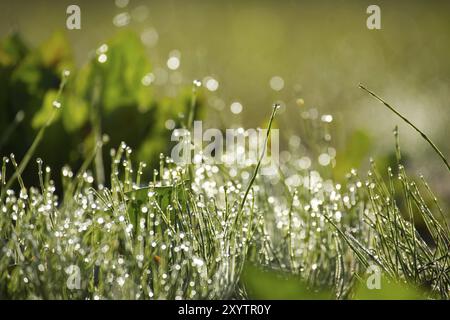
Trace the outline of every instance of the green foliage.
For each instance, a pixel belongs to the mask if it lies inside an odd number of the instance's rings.
[[[89,170],[92,158],[75,174],[68,168],[63,169],[63,199],[57,197],[50,172],[42,173],[42,164],[38,162],[40,188],[26,187],[19,175],[20,193],[9,190],[1,200],[0,233],[3,254],[0,259],[0,298],[91,299],[170,299],[179,298],[194,299],[239,298],[272,299],[385,299],[448,298],[449,286],[448,226],[422,200],[423,194],[399,167],[399,182],[394,182],[390,173],[386,179],[395,185],[385,185],[374,167],[364,185],[354,170],[345,185],[339,187],[327,185],[327,180],[314,170],[299,169],[291,161],[280,164],[280,182],[274,183],[271,177],[259,176],[252,183],[242,178],[240,173],[256,169],[252,167],[235,167],[239,174],[234,178],[228,177],[226,166],[193,165],[194,181],[188,181],[188,167],[179,167],[168,158],[161,158],[159,178],[140,189],[144,163],[134,172],[130,148],[123,143],[112,153],[111,188],[94,189],[94,180]],[[416,231],[413,223],[407,220],[413,204],[427,224],[433,245],[428,245]],[[373,265],[378,266],[382,272],[381,289],[371,290],[366,287],[367,268]],[[80,289],[69,289],[67,285],[71,265],[80,268]],[[410,204],[403,213],[393,200],[403,195]],[[292,174],[300,175],[301,184],[290,184]],[[8,167],[5,159],[3,163],[2,180]]]
[[[0,143],[0,151],[7,150],[19,156],[23,156],[31,144],[30,138],[42,127],[52,111],[53,103],[60,81],[60,75],[63,70],[71,70],[70,80],[59,100],[63,106],[45,140],[40,144],[37,153],[45,156],[47,163],[52,166],[60,167],[67,163],[77,168],[103,134],[108,135],[112,144],[117,145],[124,139],[136,149],[141,159],[155,165],[159,153],[168,151],[169,132],[163,125],[168,118],[180,123],[178,115],[185,112],[189,107],[192,96],[190,89],[181,91],[176,98],[162,98],[156,101],[152,86],[147,86],[142,83],[142,78],[153,70],[138,36],[129,30],[118,34],[112,39],[99,47],[90,61],[78,70],[75,67],[71,49],[63,33],[56,33],[46,42],[36,49],[28,48],[17,33],[3,40],[0,50],[0,83],[2,87],[0,94],[0,132],[3,139]],[[25,172],[23,177],[27,181],[36,181],[34,174]],[[103,63],[99,62],[98,58],[103,53],[108,59]],[[17,113],[24,115],[23,121],[15,121]],[[104,167],[109,168],[109,164],[105,162]],[[201,98],[196,104],[202,104]]]
[[[137,38],[133,34],[123,33],[100,48],[93,59],[79,71],[73,71],[67,88],[63,88],[67,79],[59,74],[73,63],[63,35],[57,34],[38,50],[29,50],[16,35],[2,43],[0,54],[0,78],[7,90],[2,91],[2,126],[2,150],[23,152],[23,160],[18,163],[13,155],[3,159],[0,181],[0,299],[203,299],[234,298],[279,299],[412,299],[421,298],[448,299],[450,290],[449,229],[446,216],[425,180],[406,175],[397,141],[395,170],[378,170],[373,163],[366,178],[354,170],[366,156],[371,139],[363,132],[356,132],[344,155],[336,158],[344,163],[334,171],[316,163],[317,155],[330,151],[330,139],[323,139],[330,128],[305,114],[302,123],[306,138],[301,145],[288,149],[290,156],[280,162],[277,176],[258,176],[259,165],[236,164],[232,166],[199,163],[183,166],[158,154],[170,146],[163,119],[180,117],[181,125],[190,129],[192,120],[201,116],[201,99],[189,87],[175,98],[156,100],[151,89],[142,85],[141,78],[151,69]],[[50,167],[43,170],[43,160],[37,160],[37,176],[29,164],[31,158],[44,153],[47,165],[67,154],[77,170],[64,166],[60,176],[52,174]],[[368,270],[375,265],[382,271],[381,290],[369,289],[366,284]],[[136,170],[132,146],[137,151],[137,159],[149,162],[151,168],[159,164],[150,181],[145,162],[140,162]],[[104,164],[101,156],[111,157],[105,181],[100,181],[99,167]],[[106,156],[102,134],[108,134],[113,144],[120,146]],[[31,188],[25,178],[27,168],[39,179]],[[80,281],[78,288],[67,286],[75,268]],[[337,172],[349,172],[338,184],[333,178]],[[425,233],[417,231],[418,219],[427,228]],[[275,107],[268,123],[270,128],[275,116]],[[62,108],[54,108],[54,101],[62,103]],[[18,112],[25,111],[25,121]],[[121,140],[132,141],[129,147]],[[97,59],[104,53],[108,58]]]
[[[330,299],[331,294],[320,292],[315,292],[307,287],[306,283],[302,279],[301,277],[279,272],[272,270],[263,270],[251,265],[246,265],[241,276],[241,280],[246,289],[250,299],[254,299],[269,300],[273,299],[278,300],[293,300]]]

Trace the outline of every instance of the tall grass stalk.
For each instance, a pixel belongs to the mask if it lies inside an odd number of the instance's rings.
[[[418,128],[410,121],[393,107],[380,97],[376,94],[361,84],[359,84],[359,88],[360,88],[370,94],[395,114],[399,117],[416,131],[421,135],[424,140],[426,140],[442,160],[446,166],[449,172],[450,172],[450,165],[447,160],[443,154],[439,149],[431,140],[425,133]]]
[[[59,111],[60,105],[59,99],[65,86],[69,75],[69,71],[64,71],[62,75],[62,79],[60,83],[58,92],[56,98],[54,102],[54,107],[49,117],[46,122],[41,128],[38,132],[32,144],[28,150],[12,176],[6,183],[0,195],[0,199],[4,198],[6,190],[8,190],[19,176],[22,174],[29,162],[33,156],[37,148],[44,137],[46,131],[48,127],[52,124],[54,119],[56,115]]]
[[[249,193],[258,174],[260,167],[265,155],[270,134],[273,121],[275,117],[277,111],[280,107],[280,105],[276,104],[274,104],[271,115],[269,121],[267,130],[267,134],[263,145],[263,149],[257,163],[247,187],[239,208],[239,213],[241,212],[244,206],[247,199]],[[239,215],[238,213],[237,217],[237,219]]]

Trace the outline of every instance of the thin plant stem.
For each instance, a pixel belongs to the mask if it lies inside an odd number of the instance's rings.
[[[31,159],[44,136],[46,129],[52,124],[54,119],[56,115],[59,110],[59,106],[54,108],[53,107],[51,114],[48,119],[46,123],[41,128],[35,138],[32,144],[26,153],[24,157],[18,166],[17,169],[10,179],[7,182],[0,195],[0,199],[3,199],[6,191],[10,188],[15,181],[23,172]],[[69,73],[66,71],[64,71],[55,102],[59,104],[59,100],[68,78]]]
[[[271,116],[269,121],[267,133],[263,147],[263,149],[252,176],[250,181],[248,185],[243,198],[240,205],[238,214],[236,218],[237,219],[243,209],[244,206],[249,193],[252,186],[256,178],[263,159],[266,151],[268,141],[270,134],[273,121],[275,117],[276,113],[279,108],[279,104],[275,104],[273,107]]]
[[[450,165],[444,155],[425,133],[418,128],[411,122],[405,117],[401,114],[393,107],[376,94],[368,89],[364,86],[361,84],[359,84],[359,87],[371,95],[384,105],[390,110],[398,116],[420,134],[431,146],[443,161],[450,173]]]

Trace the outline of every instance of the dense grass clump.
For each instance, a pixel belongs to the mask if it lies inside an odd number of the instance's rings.
[[[366,271],[374,266],[380,269],[383,277],[383,287],[377,298],[401,297],[448,298],[450,286],[449,230],[445,216],[424,180],[409,177],[401,163],[400,151],[398,147],[398,166],[383,173],[377,171],[375,163],[365,179],[352,169],[345,183],[337,183],[297,148],[292,148],[279,165],[278,174],[271,176],[258,176],[258,166],[239,166],[211,165],[204,162],[183,166],[176,165],[171,158],[160,155],[160,169],[155,171],[150,182],[145,178],[146,166],[143,162],[135,169],[133,165],[131,148],[123,142],[117,150],[111,150],[112,165],[110,178],[106,185],[96,183],[90,168],[100,145],[76,173],[64,166],[60,175],[56,175],[38,159],[36,163],[40,184],[36,187],[25,187],[21,174],[33,152],[19,164],[13,155],[3,158],[1,177],[0,228],[0,299],[166,299],[271,298],[328,298],[343,299],[367,297]],[[275,277],[278,289],[261,287],[259,283],[270,282]],[[414,226],[419,219],[428,229],[420,235]],[[61,176],[63,190],[58,193],[53,180]],[[321,145],[316,141],[309,141],[314,145]],[[290,286],[285,288],[287,278]],[[269,126],[275,114],[275,108]]]

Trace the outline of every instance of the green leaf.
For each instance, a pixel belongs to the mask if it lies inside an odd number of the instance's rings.
[[[22,38],[18,33],[14,33],[4,39],[0,45],[0,66],[11,66],[16,65],[21,62],[28,52],[28,49]]]
[[[43,104],[41,108],[34,116],[32,120],[32,126],[34,129],[38,129],[45,125],[50,118],[52,113],[54,109],[53,103],[56,99],[58,95],[58,91],[54,90],[50,90],[45,95]],[[57,117],[59,116],[58,114]]]
[[[101,80],[103,89],[102,96],[102,105],[107,112],[119,107],[134,105],[137,106],[139,110],[144,111],[150,107],[152,99],[152,93],[150,88],[143,85],[142,80],[145,75],[151,71],[151,66],[146,54],[145,49],[136,33],[128,32],[122,32],[107,43],[108,49],[106,53],[107,57],[107,61],[101,64],[94,60],[96,70],[101,76]]]
[[[88,118],[88,105],[86,101],[79,96],[74,94],[70,94],[65,96],[63,100],[62,117],[63,124],[65,129],[69,132],[73,132],[79,129],[87,122]]]
[[[43,66],[50,68],[55,68],[59,74],[65,69],[71,69],[73,65],[72,52],[68,40],[63,32],[55,32],[49,39],[40,46],[39,51],[40,56]]]
[[[181,206],[184,207],[186,202],[183,189],[188,181],[188,180],[176,184],[168,186],[146,187],[124,193],[128,199],[128,213],[135,230],[137,231],[139,218],[146,218],[141,209],[144,204],[148,203],[149,199],[148,193],[153,192],[159,207],[164,214],[166,214],[168,206],[173,202],[175,197],[181,202]]]
[[[250,299],[259,299],[266,300],[270,299],[279,300],[318,300],[330,299],[331,294],[324,292],[318,292],[310,290],[302,280],[294,275],[272,270],[264,270],[248,264],[246,264],[242,273],[241,280],[245,286],[250,297]]]

